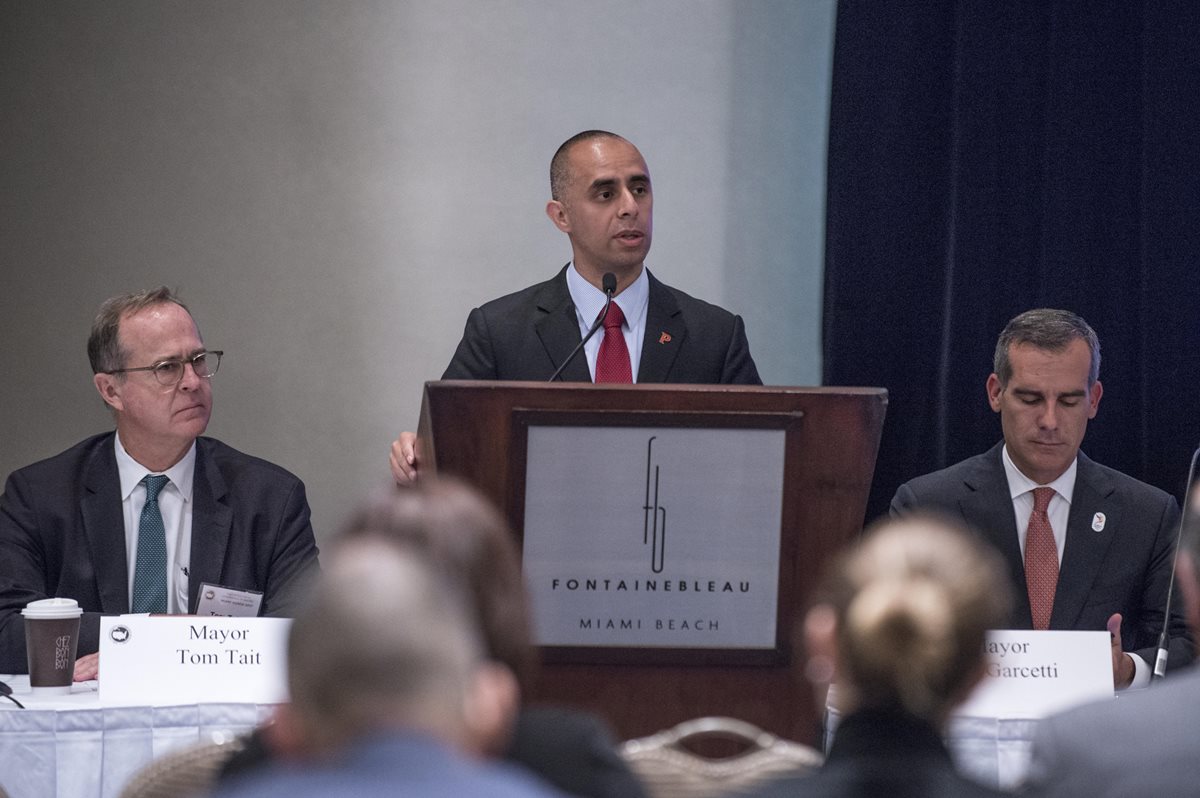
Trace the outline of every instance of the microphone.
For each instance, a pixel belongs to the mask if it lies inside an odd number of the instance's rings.
[[[1163,626],[1158,641],[1157,652],[1151,680],[1157,681],[1165,676],[1168,653],[1167,650],[1169,634],[1168,633],[1173,593],[1176,577],[1176,565],[1178,561],[1178,552],[1191,503],[1190,495],[1198,459],[1200,459],[1200,446],[1192,456],[1184,493],[1184,501],[1176,542],[1165,607]]]
[[[561,373],[596,332],[603,323],[616,290],[617,283],[616,276],[610,272],[606,272],[602,277],[602,289],[606,295],[605,306],[581,341],[571,352],[550,378],[547,382],[553,382],[559,377]]]

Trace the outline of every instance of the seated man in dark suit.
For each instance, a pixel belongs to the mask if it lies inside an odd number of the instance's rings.
[[[561,145],[551,161],[551,198],[546,207],[547,216],[571,241],[573,259],[555,277],[470,311],[463,337],[442,379],[513,380],[547,381],[562,367],[560,378],[568,381],[725,384],[761,384],[740,317],[659,282],[643,265],[651,245],[653,197],[648,167],[635,145],[612,133],[593,130],[579,133]],[[392,445],[390,461],[394,478],[402,485],[415,479],[419,469],[413,433],[404,431]],[[604,275],[615,276],[614,307],[607,312],[603,330],[588,341],[580,357],[567,360],[605,307]]]
[[[117,430],[90,437],[64,452],[10,474],[0,505],[0,673],[23,673],[27,669],[22,609],[31,601],[54,596],[75,598],[83,609],[76,679],[90,679],[97,675],[100,615],[134,612],[195,613],[202,583],[262,594],[261,614],[290,616],[317,570],[317,550],[302,482],[283,469],[203,436],[212,410],[211,380],[223,353],[206,349],[188,309],[166,288],[108,299],[94,322],[87,346],[96,388],[114,416]]]
[[[1179,515],[1176,499],[1162,491],[1090,460],[1079,449],[1089,420],[1096,415],[1103,390],[1099,380],[1100,348],[1095,332],[1078,316],[1063,310],[1042,309],[1025,312],[1010,321],[999,337],[987,386],[989,404],[1000,416],[1004,440],[987,452],[902,485],[891,502],[893,516],[915,508],[936,509],[959,516],[988,539],[1004,556],[1018,599],[1010,628],[1097,630],[1107,628],[1112,636],[1114,684],[1119,688],[1148,683],[1163,622]],[[1181,615],[1172,612],[1169,667],[1178,667],[1193,659],[1192,643]]]

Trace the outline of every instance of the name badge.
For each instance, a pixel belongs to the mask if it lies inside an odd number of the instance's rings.
[[[200,703],[243,703],[272,704],[287,701],[286,670],[286,642],[292,619],[278,618],[234,618],[226,617],[121,615],[101,617],[99,699],[103,705],[174,705]]]
[[[235,617],[242,618],[258,616],[263,596],[261,592],[237,589],[206,583],[201,583],[196,615],[204,617]]]

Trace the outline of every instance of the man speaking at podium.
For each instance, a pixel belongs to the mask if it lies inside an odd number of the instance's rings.
[[[555,226],[570,238],[573,260],[552,279],[490,302],[470,312],[463,337],[442,379],[514,380],[634,383],[761,384],[740,317],[659,282],[643,265],[651,245],[653,198],[650,173],[638,149],[624,138],[605,131],[591,130],[577,134],[562,144],[550,163],[551,198],[545,211]],[[397,483],[413,482],[418,472],[413,433],[404,431],[392,445],[390,463]],[[603,330],[588,340],[580,354],[574,351],[606,308],[606,274],[616,281],[607,287],[614,298],[603,319]]]
[[[1000,415],[1004,440],[987,452],[902,485],[891,502],[893,517],[917,508],[941,510],[959,516],[991,542],[1005,557],[1018,599],[1011,626],[1018,629],[1109,630],[1112,641],[1114,685],[1118,688],[1148,684],[1163,623],[1179,518],[1177,501],[1161,490],[1096,463],[1079,451],[1088,421],[1096,415],[1103,390],[1099,380],[1100,348],[1095,332],[1081,317],[1063,310],[1041,309],[1024,312],[1010,321],[999,337],[986,390],[992,410]],[[1193,659],[1192,645],[1183,616],[1172,612],[1169,667],[1178,667]]]
[[[100,615],[139,612],[182,614],[196,611],[201,583],[213,584],[214,592],[235,600],[261,593],[261,615],[290,615],[317,572],[317,551],[302,482],[281,468],[203,436],[212,410],[211,377],[217,372],[222,352],[206,350],[190,312],[167,288],[110,298],[101,307],[87,344],[95,386],[115,419],[116,431],[90,437],[59,455],[18,470],[9,477],[0,504],[0,673],[25,673],[27,666],[22,609],[30,601],[56,596],[74,598],[82,608],[76,680],[96,676]]]

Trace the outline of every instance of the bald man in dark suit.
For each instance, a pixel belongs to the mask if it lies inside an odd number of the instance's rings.
[[[560,147],[551,161],[551,196],[545,213],[571,241],[573,258],[554,278],[488,303],[470,312],[463,337],[442,379],[521,380],[549,381],[565,363],[560,380],[599,383],[609,378],[597,369],[605,336],[594,336],[573,360],[567,360],[606,306],[605,275],[615,278],[612,305],[618,309],[613,326],[630,358],[623,382],[645,382],[761,385],[740,317],[659,282],[644,266],[652,238],[653,195],[646,161],[634,145],[611,132],[592,130],[575,135]],[[395,480],[402,485],[416,480],[419,471],[414,433],[404,431],[391,446],[390,464]]]

